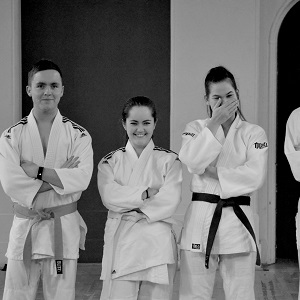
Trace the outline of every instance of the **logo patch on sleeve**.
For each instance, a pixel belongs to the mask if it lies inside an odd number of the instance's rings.
[[[200,244],[196,244],[192,243],[192,249],[196,249],[200,250]]]
[[[255,142],[254,145],[256,149],[262,149],[268,147],[268,146],[267,142],[261,143]]]
[[[185,132],[181,134],[184,135],[193,137],[196,135],[193,133],[189,132]]]

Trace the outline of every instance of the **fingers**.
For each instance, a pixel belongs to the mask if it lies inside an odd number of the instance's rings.
[[[150,197],[151,197],[158,193],[160,191],[158,189],[150,188],[148,188],[148,193]]]
[[[222,103],[222,99],[219,99],[216,103],[212,109],[213,110],[217,109],[216,108],[220,107]]]
[[[80,157],[77,157],[71,156],[62,166],[61,168],[74,168],[78,167],[79,163],[80,163],[79,158]]]

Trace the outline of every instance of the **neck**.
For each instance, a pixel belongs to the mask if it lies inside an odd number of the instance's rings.
[[[55,117],[58,111],[58,109],[53,110],[49,111],[41,111],[34,108],[33,110],[33,114],[38,124],[39,122],[43,123],[46,122],[53,123]]]
[[[221,125],[225,134],[225,136],[226,136],[231,126],[235,119],[236,115],[235,116],[231,118],[225,122]]]

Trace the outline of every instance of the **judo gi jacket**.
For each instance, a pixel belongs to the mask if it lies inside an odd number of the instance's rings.
[[[91,178],[93,167],[93,153],[90,134],[83,128],[62,115],[58,111],[51,128],[48,144],[47,153],[44,154],[39,131],[32,110],[29,115],[13,126],[4,131],[0,139],[0,178],[3,189],[13,202],[30,209],[39,210],[68,204],[79,200],[82,192],[88,187]],[[79,254],[79,247],[84,249],[84,245],[87,228],[80,214],[77,211],[61,217],[63,244],[63,258],[68,259],[77,259]],[[32,259],[47,258],[54,257],[54,219],[49,219],[36,223],[32,228]],[[20,165],[23,160],[31,161],[40,166],[54,169],[63,184],[63,188],[52,185],[53,189],[42,193],[37,193],[42,184],[42,180],[37,180],[27,176]],[[30,226],[30,219],[14,217],[6,256],[11,259],[22,260],[24,243]],[[60,167],[72,156],[78,156],[80,162],[77,168],[69,169]]]
[[[167,264],[175,264],[173,249],[174,237],[171,224],[175,221],[171,218],[181,201],[181,193],[182,173],[181,164],[176,153],[155,146],[151,139],[139,158],[129,140],[126,146],[106,155],[100,162],[98,166],[98,186],[103,203],[109,210],[105,229],[104,248],[101,279],[108,280],[114,279],[133,280],[146,280],[158,283],[168,284]],[[148,187],[160,190],[157,194],[142,201],[142,194]],[[138,207],[142,212],[131,211]]]
[[[264,131],[261,127],[241,120],[237,114],[226,137],[220,125],[215,137],[206,126],[209,119],[203,120],[195,120],[187,125],[182,135],[182,145],[179,155],[180,160],[185,164],[192,175],[191,192],[213,194],[218,195],[223,199],[240,196],[250,196],[263,184],[266,173],[268,141]],[[213,254],[226,254],[256,251],[255,242],[248,231],[235,214],[232,207],[227,207],[222,210],[222,215],[211,252]],[[205,252],[209,229],[216,204],[200,201],[194,201],[189,204],[185,217],[181,243],[181,249],[199,252]],[[254,229],[253,215],[251,207],[242,205],[241,207]],[[219,180],[210,177],[205,171],[208,166],[216,167]]]

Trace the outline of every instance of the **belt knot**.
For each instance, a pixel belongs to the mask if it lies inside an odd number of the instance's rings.
[[[51,211],[47,211],[43,209],[44,210],[36,210],[37,213],[40,220],[48,220],[52,218],[54,218],[54,213]]]

